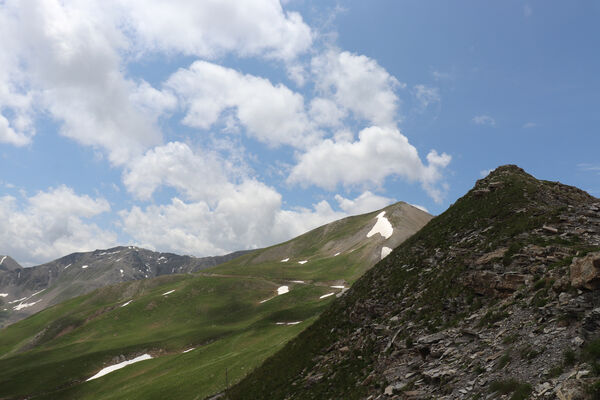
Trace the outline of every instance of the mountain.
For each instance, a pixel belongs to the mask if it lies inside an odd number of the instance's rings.
[[[313,324],[219,398],[234,399],[430,399],[549,398],[568,399],[600,398],[600,200],[578,189],[555,182],[537,180],[516,166],[502,166],[477,183],[472,190],[401,245],[358,280],[346,294],[332,303]]]
[[[22,268],[16,261],[9,256],[7,255],[0,255],[0,271],[11,271],[20,268]]]
[[[398,203],[372,213],[346,218],[313,230],[287,242],[240,256],[228,262],[191,274],[164,275],[156,278],[125,282],[105,287],[47,308],[36,314],[0,330],[0,398],[73,399],[145,399],[160,398],[179,399],[202,398],[223,391],[229,384],[237,382],[314,322],[331,301],[342,296],[359,276],[388,254],[386,247],[392,248],[418,230],[431,219],[430,215],[405,203]],[[140,361],[96,379],[90,379],[120,364],[124,364]]]
[[[151,278],[167,274],[190,273],[214,266],[233,259],[248,252],[238,252],[222,256],[198,258],[189,256],[182,256],[170,253],[160,253],[133,246],[127,246],[81,253],[74,253],[45,264],[29,268],[23,268],[8,256],[0,256],[0,301],[0,327],[13,323],[52,305],[71,298],[87,293],[104,286],[126,281]]]

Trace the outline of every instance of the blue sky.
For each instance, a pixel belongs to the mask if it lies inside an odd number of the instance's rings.
[[[158,250],[202,256],[265,246],[291,238],[307,230],[345,216],[367,212],[401,200],[439,214],[474,185],[474,181],[496,166],[513,162],[539,178],[562,181],[600,196],[600,111],[600,53],[600,5],[594,1],[344,1],[274,0],[172,1],[0,1],[0,207],[0,254],[8,254],[28,266],[70,253],[129,243]]]

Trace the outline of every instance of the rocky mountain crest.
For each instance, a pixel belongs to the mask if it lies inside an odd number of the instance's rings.
[[[502,166],[477,183],[472,190],[365,274],[347,293],[322,314],[318,321],[228,392],[224,398],[321,399],[459,399],[524,398],[557,399],[598,398],[600,394],[600,228],[600,200],[578,189],[555,182],[539,181],[516,166]]]

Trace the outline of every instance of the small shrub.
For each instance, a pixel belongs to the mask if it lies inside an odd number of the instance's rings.
[[[524,400],[528,398],[532,391],[532,388],[530,384],[520,382],[514,379],[508,379],[510,380],[494,381],[490,384],[490,392],[497,392],[501,394],[507,394],[512,393],[511,400]]]
[[[501,369],[503,368],[510,363],[511,359],[509,352],[507,351],[500,359],[497,365],[497,369]]]

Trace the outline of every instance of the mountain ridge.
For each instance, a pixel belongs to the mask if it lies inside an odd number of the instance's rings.
[[[13,323],[54,304],[111,284],[132,280],[146,279],[168,274],[196,272],[229,261],[251,251],[240,251],[221,256],[203,257],[182,256],[172,253],[157,252],[134,246],[118,246],[108,249],[98,249],[87,252],[75,252],[46,263],[31,267],[23,268],[6,255],[6,263],[10,263],[11,268],[3,269],[0,263],[0,293],[5,294],[2,298],[5,304],[0,304],[0,327]]]
[[[600,312],[595,311],[600,304],[600,295],[574,280],[573,275],[593,286],[600,272],[589,266],[600,261],[600,201],[579,189],[555,182],[539,181],[516,166],[501,166],[476,183],[472,190],[400,246],[368,272],[341,298],[333,302],[312,325],[221,397],[229,399],[256,398],[287,399],[412,399],[429,398],[456,399],[496,397],[513,394],[513,399],[553,395],[563,398],[580,398],[597,393],[600,352]],[[579,267],[592,275],[583,280]]]

